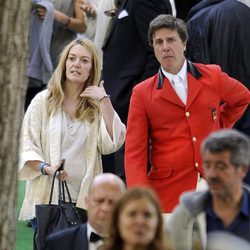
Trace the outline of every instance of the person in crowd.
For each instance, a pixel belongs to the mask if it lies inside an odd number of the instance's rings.
[[[113,21],[113,24],[103,44],[103,69],[102,78],[105,82],[106,89],[111,96],[112,103],[115,109],[121,118],[122,122],[126,125],[130,97],[132,89],[136,84],[157,72],[159,65],[154,55],[152,48],[148,45],[147,36],[147,32],[149,23],[153,18],[162,13],[172,13],[171,6],[168,0],[125,0],[116,2],[122,2],[122,3]],[[125,180],[124,167],[124,147],[113,155],[103,157],[104,171],[113,172]],[[113,169],[109,168],[113,165]]]
[[[181,19],[185,21],[188,19],[188,14],[191,8],[199,2],[201,1],[199,0],[192,0],[186,1],[178,0],[174,0],[175,5],[176,9],[176,17]]]
[[[98,12],[99,5],[102,0],[101,1],[97,0],[78,0],[78,1],[80,4],[80,8],[85,19],[86,29],[83,33],[78,33],[77,37],[83,39],[83,38],[87,38],[93,41],[95,36],[96,28],[97,10]]]
[[[108,31],[111,23],[116,13],[118,6],[115,5],[117,1],[111,0],[82,0],[81,3],[80,7],[85,17],[85,21],[87,28],[85,32],[83,33],[78,34],[78,37],[86,37],[94,41],[101,59],[101,65],[102,67],[102,62],[103,56],[102,47],[106,34]]]
[[[162,218],[160,205],[157,197],[151,189],[140,187],[132,188],[124,194],[116,206],[114,210],[110,226],[110,233],[106,243],[102,249],[109,250],[153,250],[151,249],[158,250],[171,249],[171,244],[165,240],[165,237],[163,233],[163,218]]]
[[[148,185],[154,188],[160,199],[165,212],[169,213],[178,203],[178,196],[185,191],[198,188],[203,181],[203,170],[201,165],[200,146],[201,141],[212,131],[222,128],[232,127],[241,116],[250,102],[250,92],[243,84],[227,75],[216,65],[195,64],[187,60],[184,55],[188,36],[185,24],[182,20],[169,15],[160,15],[150,22],[149,31],[149,39],[154,49],[155,54],[161,66],[157,74],[137,85],[133,90],[130,102],[125,148],[125,169],[127,183],[129,187],[136,185]],[[147,164],[149,158],[151,168],[147,174]]]
[[[46,242],[47,250],[62,250],[60,249],[69,250],[86,250],[97,249],[103,242],[103,237],[108,237],[108,230],[113,212],[114,207],[117,203],[121,196],[125,193],[126,189],[124,182],[117,176],[113,174],[109,173],[105,173],[97,176],[94,178],[89,188],[88,195],[86,198],[86,203],[88,214],[88,222],[79,226],[68,229],[63,230],[53,233],[49,235]]]
[[[235,235],[225,231],[216,231],[208,234],[207,246],[206,250],[226,250],[224,249],[231,250],[239,249],[242,250],[249,250],[250,248],[250,242],[243,239]],[[202,247],[198,248],[201,249],[201,248]]]
[[[78,0],[33,0],[31,13],[29,35],[29,63],[27,71],[27,74],[29,78],[26,96],[25,110],[26,110],[31,101],[36,94],[45,88],[52,74],[58,63],[59,56],[65,46],[74,39],[76,38],[77,32],[84,32],[86,29],[86,25],[85,20],[80,8],[80,4]]]
[[[26,193],[20,213],[20,219],[25,220],[35,218],[35,205],[48,203],[49,195],[51,184],[51,178],[57,169],[60,167],[61,159],[65,159],[65,170],[61,171],[61,178],[67,182],[72,199],[78,208],[85,208],[85,203],[83,197],[87,195],[87,191],[91,181],[95,176],[103,172],[101,160],[101,154],[107,154],[116,151],[123,143],[125,139],[125,125],[121,122],[119,117],[113,108],[109,98],[103,86],[103,81],[99,85],[100,75],[100,66],[99,59],[96,48],[91,40],[74,40],[66,46],[61,55],[58,66],[49,82],[47,89],[37,94],[29,106],[24,118],[22,126],[20,148],[19,173],[19,179],[27,181]],[[57,196],[55,191],[54,203],[57,202]]]
[[[250,30],[248,24],[250,21],[250,0],[234,0],[230,1],[226,0],[218,0],[214,1],[204,0],[192,8],[189,15],[189,19],[187,23],[187,29],[189,34],[189,38],[187,46],[187,50],[186,57],[193,61],[200,63],[212,63],[220,65],[223,71],[241,82],[250,90],[250,48],[249,44],[250,40]],[[246,134],[250,137],[250,104],[247,109],[239,121],[233,127]],[[246,183],[250,184],[250,171],[245,179]]]
[[[201,249],[206,249],[210,233],[215,233],[219,231],[230,233],[237,236],[250,243],[250,188],[242,185],[244,176],[246,175],[250,161],[250,141],[248,137],[239,131],[232,129],[223,129],[212,133],[203,141],[201,149],[205,179],[207,179],[209,190],[198,192],[185,193],[181,198],[180,204],[175,209],[167,225],[171,237],[177,250],[182,249],[191,250],[195,242],[200,242]],[[226,249],[217,247],[209,249]],[[211,238],[216,241],[216,236]],[[240,245],[236,248],[241,249]]]

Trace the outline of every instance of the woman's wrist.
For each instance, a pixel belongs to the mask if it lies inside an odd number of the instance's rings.
[[[48,175],[48,174],[45,169],[47,167],[51,167],[49,163],[44,162],[40,162],[39,167],[40,170],[43,175]]]
[[[72,19],[71,17],[64,14],[57,10],[54,10],[54,16],[55,20],[65,27],[66,28],[68,28],[70,26]]]
[[[112,97],[110,95],[106,94],[104,96],[99,99],[100,104],[102,101],[103,100],[106,98],[110,99]]]
[[[64,25],[66,26],[64,27],[69,27],[69,26],[71,22],[71,17],[67,16],[67,21]]]

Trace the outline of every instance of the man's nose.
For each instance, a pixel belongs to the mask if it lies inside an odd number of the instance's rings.
[[[209,169],[205,170],[205,175],[208,177],[216,177],[217,175],[216,171],[214,167],[210,167]]]
[[[165,50],[169,50],[170,46],[168,42],[169,41],[164,40],[163,43],[163,49]]]
[[[102,205],[102,209],[107,212],[111,211],[112,209],[112,204],[108,202],[104,202]]]

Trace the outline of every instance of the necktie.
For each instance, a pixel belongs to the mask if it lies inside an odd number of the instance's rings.
[[[93,232],[91,232],[90,237],[90,242],[96,242],[100,240],[104,240],[102,239],[104,238],[99,235]]]
[[[182,80],[178,78],[178,76],[174,77],[173,77],[171,81],[177,94],[180,98],[184,104],[186,104],[186,100],[187,98],[185,89],[181,81]]]

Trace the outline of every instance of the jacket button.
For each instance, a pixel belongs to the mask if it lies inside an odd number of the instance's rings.
[[[195,142],[197,140],[196,137],[192,137],[193,142]]]
[[[195,164],[196,169],[197,168],[199,167],[199,163],[197,161]]]
[[[186,117],[189,117],[191,115],[189,114],[191,113],[187,112],[185,113]]]

